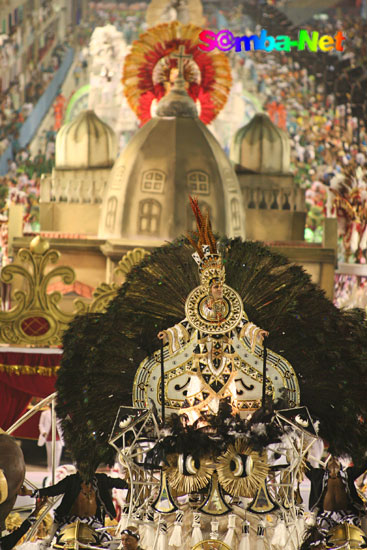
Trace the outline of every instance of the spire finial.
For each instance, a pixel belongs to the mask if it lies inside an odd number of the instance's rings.
[[[177,64],[178,72],[177,79],[183,79],[183,70],[184,60],[187,59],[191,59],[193,55],[189,54],[185,54],[185,46],[181,44],[178,49],[178,53],[174,53],[173,52],[172,57],[178,59]]]

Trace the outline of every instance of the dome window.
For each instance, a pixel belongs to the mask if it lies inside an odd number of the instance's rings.
[[[159,170],[151,170],[143,173],[142,178],[142,192],[157,193],[163,193],[164,189],[165,179],[166,181],[166,175],[163,171]]]
[[[189,190],[191,194],[203,194],[207,195],[210,193],[209,180],[208,176],[205,172],[201,171],[193,171],[188,174],[188,180]]]
[[[140,201],[139,206],[139,211],[138,230],[139,234],[159,235],[159,231],[161,212],[161,206],[159,202],[153,199],[148,199]]]
[[[116,215],[117,205],[118,202],[116,197],[110,197],[108,200],[107,205],[106,218],[105,225],[107,230],[113,231],[114,228]]]

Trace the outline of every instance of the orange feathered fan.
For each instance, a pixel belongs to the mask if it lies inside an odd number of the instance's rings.
[[[183,67],[183,75],[188,87],[187,92],[194,101],[200,103],[200,111],[199,118],[203,123],[208,124],[216,117],[226,103],[232,83],[230,66],[227,56],[222,52],[215,51],[209,52],[202,51],[199,47],[200,43],[199,34],[204,29],[192,24],[184,25],[176,21],[169,23],[165,23],[152,28],[140,35],[139,39],[133,42],[131,51],[125,60],[122,81],[124,88],[124,93],[130,106],[140,120],[143,125],[151,118],[151,107],[153,100],[160,100],[168,91],[172,83],[171,78],[172,69],[177,69],[177,59],[171,55],[177,53],[180,45],[184,45],[186,54],[192,57],[185,59]]]

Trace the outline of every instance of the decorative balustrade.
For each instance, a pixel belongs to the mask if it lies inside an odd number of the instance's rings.
[[[252,209],[295,211],[303,212],[306,210],[305,203],[304,190],[293,186],[273,188],[265,188],[261,186],[254,186],[250,185],[242,188],[244,193],[244,202],[245,208]]]
[[[42,175],[40,198],[40,202],[56,202],[79,203],[102,203],[104,192],[107,185],[107,179],[111,170],[78,171],[76,170],[60,171],[54,170],[52,175]]]

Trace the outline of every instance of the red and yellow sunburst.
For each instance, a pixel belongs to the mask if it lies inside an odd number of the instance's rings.
[[[186,55],[190,55],[191,59],[185,59],[183,67],[183,76],[187,83],[187,92],[195,102],[200,101],[200,120],[208,125],[216,117],[227,101],[232,81],[229,61],[225,54],[217,51],[207,52],[202,51],[199,47],[200,41],[198,37],[203,28],[190,24],[186,26],[176,21],[159,25],[150,29],[133,42],[131,51],[125,59],[122,82],[124,86],[124,92],[129,104],[140,120],[144,125],[151,117],[151,108],[154,98],[158,101],[167,93],[172,82],[172,70],[177,68],[177,59],[171,55],[177,53],[180,45],[184,45]]]

